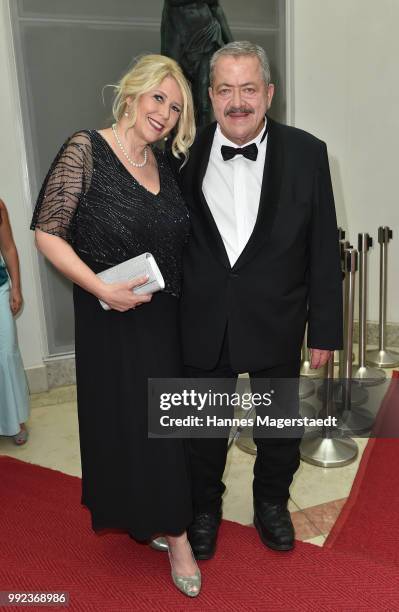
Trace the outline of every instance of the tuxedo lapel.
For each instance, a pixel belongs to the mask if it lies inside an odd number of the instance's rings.
[[[268,118],[269,125],[267,147],[258,213],[255,225],[252,233],[245,247],[233,267],[234,270],[239,269],[249,261],[269,238],[271,233],[278,206],[281,185],[283,166],[283,148],[281,140],[279,136],[279,126],[272,120]]]
[[[221,236],[203,193],[202,186],[208,164],[216,127],[216,123],[213,123],[206,127],[199,137],[196,146],[196,152],[191,161],[193,168],[192,176],[193,184],[193,191],[197,210],[205,225],[205,233],[210,248],[214,254],[224,267],[231,268],[228,256]]]

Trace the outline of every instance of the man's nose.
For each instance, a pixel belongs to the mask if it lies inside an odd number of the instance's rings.
[[[238,87],[237,89],[233,89],[233,97],[232,102],[234,107],[240,107],[242,102],[241,93],[241,91]]]

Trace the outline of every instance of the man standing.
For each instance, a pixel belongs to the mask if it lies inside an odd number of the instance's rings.
[[[190,210],[192,232],[185,256],[181,318],[186,376],[206,378],[235,378],[239,372],[249,372],[252,378],[299,378],[300,355],[306,321],[308,325],[308,338],[313,368],[324,365],[333,350],[342,347],[342,285],[337,236],[337,227],[326,145],[306,132],[277,123],[266,116],[274,93],[267,56],[261,47],[245,41],[230,43],[218,50],[211,59],[209,92],[216,120],[199,134],[190,152],[189,162],[180,173],[182,189]],[[254,522],[263,543],[276,550],[290,550],[294,543],[294,532],[287,506],[290,484],[299,464],[299,439],[256,438],[257,456],[254,468]],[[222,480],[227,455],[227,439],[190,439],[189,448],[195,518],[187,533],[197,559],[210,559],[215,551],[224,487]]]

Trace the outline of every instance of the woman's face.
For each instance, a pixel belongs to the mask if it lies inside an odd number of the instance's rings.
[[[183,97],[179,86],[173,77],[168,76],[156,87],[140,96],[137,106],[137,117],[133,128],[137,137],[148,143],[156,142],[168,135],[178,122],[183,106]],[[127,103],[129,106],[129,99]]]

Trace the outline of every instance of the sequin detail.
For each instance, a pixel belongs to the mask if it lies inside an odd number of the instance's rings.
[[[94,130],[86,130],[75,133],[63,144],[46,177],[38,197],[33,216],[31,227],[59,236],[69,242],[80,257],[96,272],[117,264],[145,252],[152,252],[165,279],[165,292],[179,297],[181,288],[182,253],[189,234],[189,222],[188,211],[167,160],[162,152],[154,146],[153,150],[158,165],[160,181],[160,192],[155,195],[139,183],[128,171],[101,135]]]

